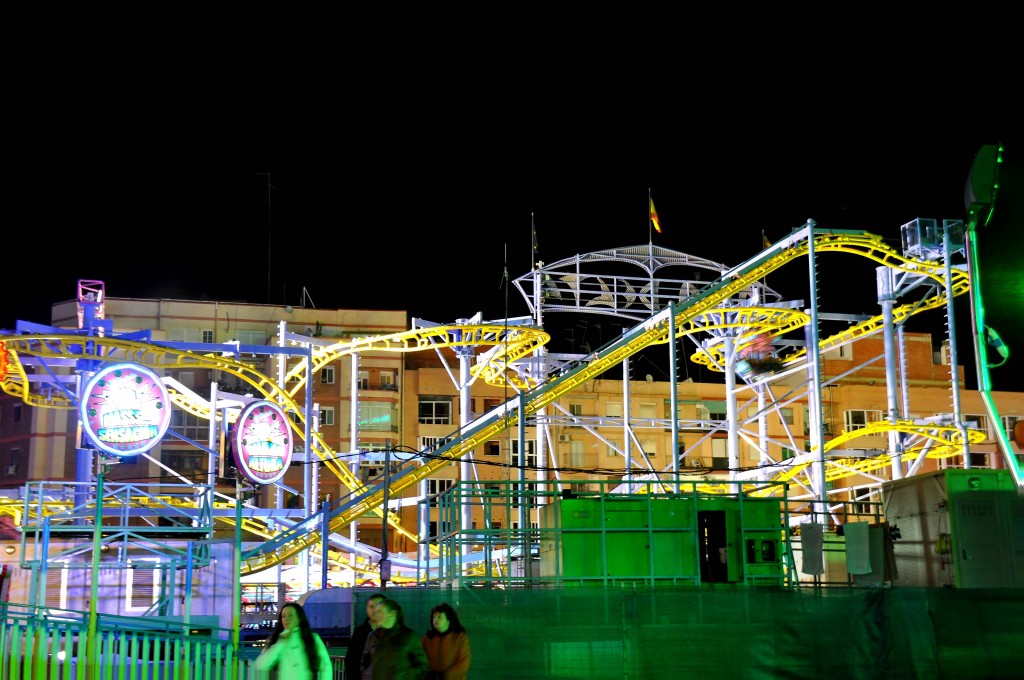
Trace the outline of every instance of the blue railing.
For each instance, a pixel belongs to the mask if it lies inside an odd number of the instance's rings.
[[[63,679],[68,680],[166,680],[184,678],[191,680],[248,680],[256,676],[251,667],[255,650],[238,653],[233,644],[230,629],[202,626],[152,617],[131,617],[103,614],[97,615],[96,631],[92,640],[93,657],[88,659],[89,638],[89,613],[83,612],[0,602],[0,677],[11,680]]]

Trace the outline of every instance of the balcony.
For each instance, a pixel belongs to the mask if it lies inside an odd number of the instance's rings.
[[[393,392],[397,392],[398,390],[397,384],[387,382],[371,383],[366,380],[359,380],[357,386],[359,390],[372,390]]]

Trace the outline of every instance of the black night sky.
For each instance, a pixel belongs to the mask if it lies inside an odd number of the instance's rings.
[[[648,242],[733,266],[760,252],[762,233],[773,242],[813,219],[819,227],[869,231],[899,249],[901,225],[919,217],[965,220],[964,186],[974,158],[983,145],[1002,143],[1006,150],[993,222],[979,231],[988,320],[1011,348],[1010,362],[992,372],[996,389],[1018,389],[1010,376],[1024,362],[1024,271],[1020,251],[1024,206],[1024,149],[998,137],[1000,129],[980,129],[939,134],[850,138],[843,135],[672,135],[656,143],[622,134],[596,142],[579,133],[558,142],[513,138],[487,142],[443,136],[399,139],[328,159],[261,162],[247,173],[236,167],[127,167],[98,174],[40,167],[15,179],[9,200],[23,221],[7,235],[8,260],[17,252],[18,279],[11,278],[0,316],[0,328],[13,329],[16,320],[47,323],[51,303],[74,298],[78,279],[104,280],[108,296],[231,300],[324,308],[406,309],[410,316],[445,324],[480,313],[488,320],[529,313],[524,301],[505,283],[531,270],[531,228],[536,230],[539,259],[552,262],[581,253]],[[818,308],[837,313],[878,313],[873,276],[854,276],[845,263],[823,265]],[[607,318],[596,323],[554,320],[548,329],[567,352],[587,334],[593,346],[612,339],[624,325]],[[768,285],[803,298],[808,272],[803,268],[769,278]],[[968,304],[957,302],[961,361],[972,361]],[[648,190],[660,216],[663,233],[651,233],[648,220]],[[49,225],[60,225],[68,236],[57,237]]]

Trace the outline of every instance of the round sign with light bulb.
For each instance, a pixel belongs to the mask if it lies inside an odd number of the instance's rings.
[[[236,421],[233,442],[233,446],[236,465],[246,479],[261,485],[275,483],[283,477],[291,462],[293,447],[292,431],[283,410],[275,403],[268,401],[255,401],[246,406],[239,415]]]
[[[116,456],[132,456],[146,451],[157,445],[166,433],[170,423],[171,413],[168,393],[160,377],[148,367],[130,363],[118,363],[106,367],[96,372],[87,383],[79,404],[79,414],[85,436],[103,452]]]

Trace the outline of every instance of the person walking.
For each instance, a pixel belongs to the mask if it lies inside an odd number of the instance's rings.
[[[332,680],[332,663],[328,650],[318,634],[312,631],[306,614],[302,606],[297,603],[290,602],[281,607],[274,630],[254,664],[255,670],[261,673],[260,677],[268,677],[268,671],[276,669],[278,680]]]
[[[386,598],[377,605],[378,615],[378,628],[369,634],[362,658],[362,680],[425,680],[428,664],[427,656],[417,635],[406,623],[401,606],[393,600]]]
[[[429,669],[425,680],[466,680],[471,663],[471,648],[468,633],[461,623],[455,609],[449,603],[441,603],[431,609],[431,626],[420,641],[428,657]]]
[[[361,662],[368,635],[378,627],[376,617],[379,603],[385,599],[385,595],[378,593],[374,593],[367,599],[365,607],[366,611],[366,620],[354,629],[346,651],[344,668],[345,680],[359,680],[362,676]]]

